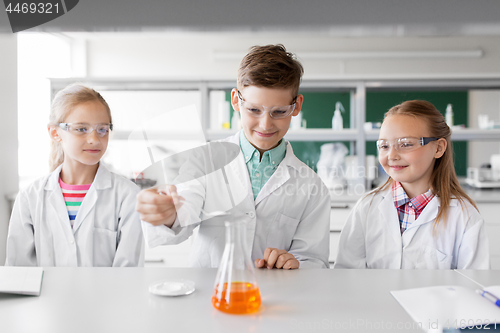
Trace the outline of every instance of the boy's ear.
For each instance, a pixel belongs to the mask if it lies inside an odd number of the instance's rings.
[[[231,103],[234,110],[238,112],[240,111],[239,108],[238,97],[238,93],[236,88],[233,88],[231,91]]]
[[[53,125],[48,125],[47,127],[49,135],[53,141],[59,142],[62,140],[57,130],[57,127]]]
[[[304,98],[302,94],[298,94],[300,95],[297,95],[296,104],[294,111],[292,114],[292,116],[297,116],[301,110]]]
[[[435,142],[437,142],[435,156],[435,158],[439,158],[442,157],[445,152],[447,148],[447,143],[446,139],[442,138],[441,138]]]

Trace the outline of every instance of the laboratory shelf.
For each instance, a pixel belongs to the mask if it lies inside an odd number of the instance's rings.
[[[335,130],[329,129],[299,129],[297,130],[289,130],[285,136],[285,139],[289,141],[352,141],[356,140],[359,131],[352,129]],[[227,137],[236,133],[236,130],[208,130],[206,136],[208,141],[223,139]]]
[[[452,137],[451,135],[452,140],[458,141],[481,140],[500,140],[500,129],[485,129],[469,128],[471,129],[466,129],[452,130]]]
[[[303,129],[301,130],[289,130],[286,135],[285,138],[290,141],[353,141],[357,139],[358,131],[354,129],[333,130],[331,129]]]
[[[452,130],[452,134],[451,139],[454,141],[471,141],[478,140],[476,141],[487,140],[500,140],[500,129],[485,129],[467,128],[465,129],[460,129]],[[379,130],[371,130],[365,132],[365,137],[367,141],[374,141],[378,140]]]
[[[171,130],[167,131],[156,130],[154,131],[148,131],[145,133],[137,131],[113,131],[111,134],[111,138],[114,140],[179,140],[198,140],[202,138],[202,134],[200,130],[196,131],[195,130],[189,131],[184,130],[174,131]]]

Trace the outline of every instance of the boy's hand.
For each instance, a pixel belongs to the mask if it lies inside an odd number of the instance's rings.
[[[160,191],[156,188],[144,190],[138,193],[137,198],[136,209],[140,214],[140,219],[156,226],[161,225],[165,225],[170,228],[173,224],[177,216],[177,211],[183,204],[179,201],[183,198],[178,195],[175,185],[169,186],[167,191]]]
[[[263,259],[255,259],[255,267],[260,268],[266,267],[269,269],[275,268],[282,269],[298,269],[300,265],[299,261],[291,254],[284,250],[273,248],[266,248]]]

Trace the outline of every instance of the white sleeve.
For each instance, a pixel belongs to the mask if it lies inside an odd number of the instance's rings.
[[[7,266],[37,266],[37,260],[35,246],[33,221],[32,220],[28,201],[24,193],[25,192],[20,192],[16,198],[10,220],[7,241],[7,256],[5,264]]]
[[[471,214],[468,220],[465,232],[462,239],[458,252],[457,265],[457,269],[490,269],[489,244],[488,236],[485,229],[484,221],[478,214]]]
[[[337,257],[334,265],[334,269],[343,269],[347,268],[360,269],[366,268],[365,230],[364,223],[366,220],[367,211],[361,208],[363,198],[361,198],[350,213],[344,226],[341,232]]]
[[[175,221],[171,228],[164,225],[156,226],[144,221],[141,221],[144,235],[148,247],[153,248],[162,245],[171,245],[178,244],[188,239],[192,235],[193,231],[199,224],[199,222],[193,221],[195,218],[195,213],[183,206],[177,212],[177,216]],[[182,220],[186,226],[182,227],[180,221]]]
[[[171,245],[178,244],[186,240],[193,234],[193,230],[200,224],[200,212],[205,200],[205,176],[200,178],[186,182],[177,186],[178,194],[183,197],[185,201],[180,209],[177,210],[177,216],[175,221],[171,228],[164,225],[156,226],[142,220],[142,227],[147,246],[151,248],[162,245]]]

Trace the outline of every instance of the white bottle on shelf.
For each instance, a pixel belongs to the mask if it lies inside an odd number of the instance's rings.
[[[231,121],[231,129],[233,129],[240,130],[241,128],[240,117],[239,112],[235,111],[234,110],[233,115]]]
[[[452,104],[448,104],[446,110],[445,118],[446,120],[447,125],[451,128],[454,124],[454,116],[452,108]]]
[[[344,111],[344,109],[340,101],[336,103],[336,108],[334,112],[334,115],[332,119],[332,129],[335,130],[342,130],[343,128],[343,119],[341,113],[341,109],[343,113]]]

